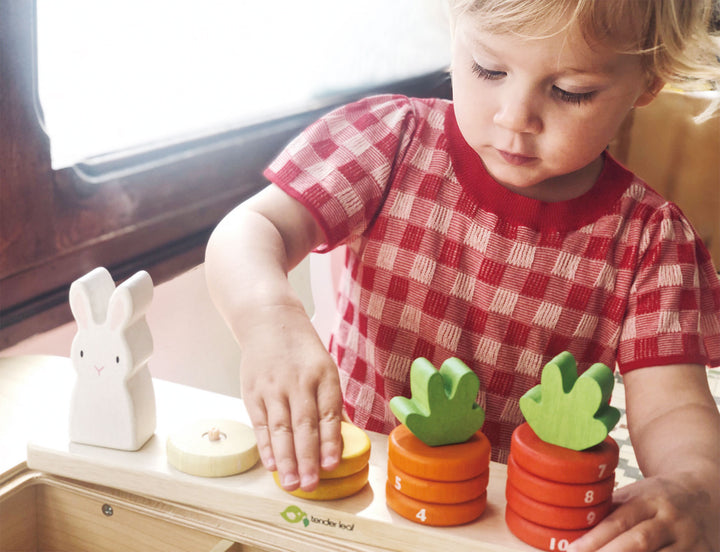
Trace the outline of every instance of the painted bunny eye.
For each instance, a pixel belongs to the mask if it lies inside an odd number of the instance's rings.
[[[84,357],[84,353],[83,350],[80,350],[80,357],[82,358]]]
[[[118,365],[120,361],[119,356],[116,356],[116,362]]]

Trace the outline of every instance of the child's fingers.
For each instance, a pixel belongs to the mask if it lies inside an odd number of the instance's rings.
[[[319,481],[319,464],[320,438],[318,426],[318,415],[315,394],[309,395],[305,392],[299,392],[291,399],[293,439],[299,477],[299,487],[305,491],[311,491],[315,489]]]
[[[342,399],[339,382],[335,379],[322,383],[318,389],[319,436],[320,440],[320,463],[322,470],[331,471],[339,465],[341,459],[343,446],[341,432],[341,421],[346,415],[343,410]]]
[[[300,483],[297,466],[291,413],[289,404],[284,401],[279,401],[272,404],[266,404],[268,433],[273,456],[282,487],[289,491],[297,489]]]
[[[267,414],[263,404],[248,400],[244,400],[256,438],[259,455],[264,467],[270,471],[276,471],[276,465],[271,443],[267,419]]]
[[[650,500],[634,499],[621,505],[593,529],[568,547],[568,552],[583,552],[587,551],[606,552],[638,552],[666,550],[686,550],[702,551],[709,549],[700,542],[701,535],[696,525],[691,518],[680,513],[672,514],[665,503]]]

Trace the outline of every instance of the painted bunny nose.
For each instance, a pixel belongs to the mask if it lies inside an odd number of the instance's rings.
[[[97,372],[98,376],[100,376],[102,371],[104,370],[104,366],[97,367],[99,366],[95,365],[94,367]]]

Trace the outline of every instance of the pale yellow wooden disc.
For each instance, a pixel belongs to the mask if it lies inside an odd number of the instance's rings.
[[[348,476],[329,479],[321,479],[317,488],[313,491],[308,492],[298,489],[294,491],[286,491],[290,494],[297,497],[312,500],[331,500],[343,498],[350,496],[358,492],[367,484],[369,471],[369,467],[366,463],[363,469]],[[278,472],[273,472],[273,477],[277,485],[281,487]]]
[[[208,419],[192,423],[168,437],[167,444],[167,457],[170,464],[177,469],[188,474],[206,477],[220,477],[238,474],[253,467],[260,460],[253,428],[237,421],[224,419]],[[219,437],[213,441],[213,436]]]
[[[367,434],[361,429],[353,425],[343,421],[341,424],[341,433],[343,441],[343,449],[340,464],[333,471],[320,471],[320,479],[332,479],[344,477],[357,473],[364,469],[367,465],[370,457],[371,447],[371,443]]]

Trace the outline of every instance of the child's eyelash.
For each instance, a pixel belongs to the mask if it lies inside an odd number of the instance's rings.
[[[562,101],[571,104],[580,105],[592,99],[595,95],[595,91],[580,93],[576,93],[568,92],[554,85],[552,89],[556,97]],[[498,80],[507,74],[503,71],[489,70],[480,65],[476,62],[472,62],[472,72],[477,75],[477,76],[486,80]]]
[[[496,80],[504,76],[505,76],[505,72],[499,71],[490,70],[483,67],[474,61],[472,65],[472,70],[475,74],[481,78],[488,80]]]
[[[586,102],[591,100],[595,95],[595,91],[586,92],[582,93],[574,93],[568,92],[554,85],[553,89],[553,93],[562,101],[573,104],[580,105]]]

